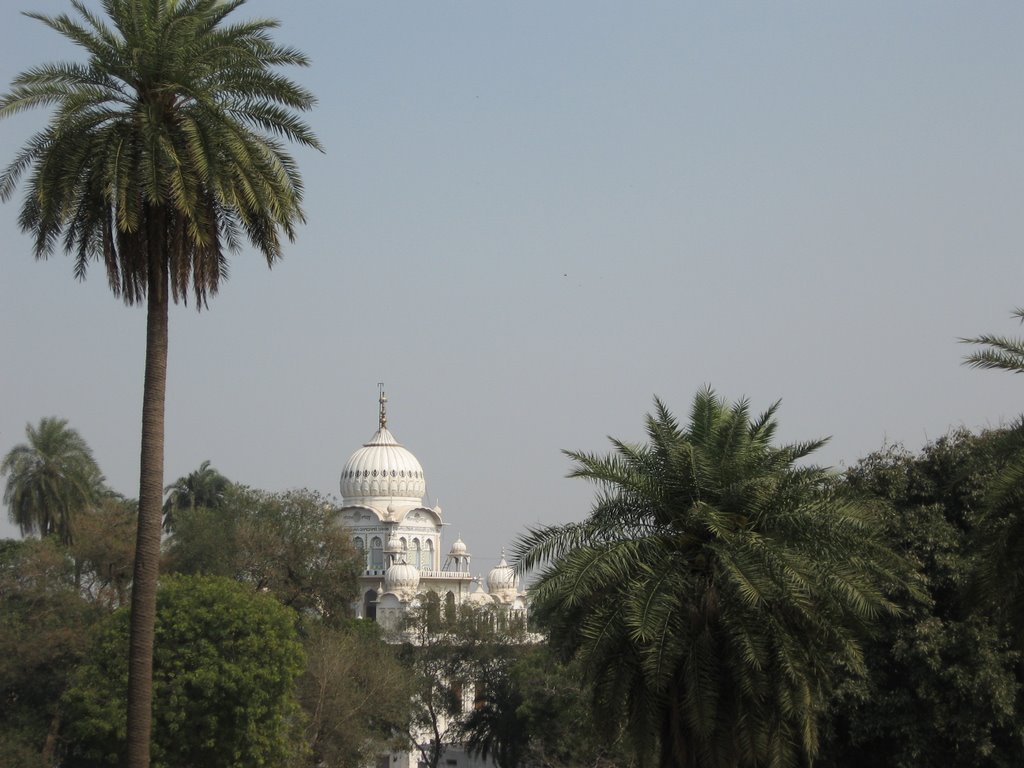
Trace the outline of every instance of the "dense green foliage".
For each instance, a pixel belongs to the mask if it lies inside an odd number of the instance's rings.
[[[310,491],[292,491],[272,494],[230,484],[217,508],[200,507],[179,509],[176,514],[175,530],[167,545],[167,569],[183,573],[200,573],[225,576],[248,583],[259,590],[269,591],[282,603],[299,611],[315,613],[328,623],[343,623],[357,594],[356,575],[360,560],[348,533],[333,520],[333,506],[323,497]]]
[[[392,748],[407,747],[407,729],[411,706],[411,681],[407,670],[398,662],[395,646],[385,643],[373,622],[354,621],[343,627],[334,627],[312,624],[306,625],[304,642],[308,666],[299,681],[299,700],[306,714],[305,741],[309,748],[311,766],[330,766],[334,768],[362,768],[373,763],[378,754]]]
[[[385,751],[416,747],[427,766],[439,766],[446,747],[456,742],[501,768],[632,765],[653,758],[663,765],[733,766],[813,763],[822,768],[858,768],[863,765],[1004,768],[1024,764],[1024,669],[1016,604],[1021,592],[1011,542],[1024,522],[1024,425],[977,434],[954,432],[914,454],[892,447],[866,457],[841,476],[794,463],[817,445],[773,446],[774,407],[759,419],[705,391],[696,398],[689,425],[680,427],[662,405],[648,421],[649,445],[622,445],[609,457],[575,454],[578,475],[600,482],[602,494],[584,523],[535,531],[522,544],[523,563],[547,563],[536,588],[530,628],[550,634],[551,644],[535,645],[521,624],[466,606],[444,610],[435,594],[421,595],[421,609],[385,643],[377,624],[347,619],[360,562],[326,499],[306,491],[269,494],[227,482],[204,503],[180,504],[166,550],[167,567],[184,575],[166,578],[157,625],[157,702],[152,756],[157,766],[258,766],[360,768]],[[83,768],[117,764],[124,749],[127,619],[136,504],[105,491],[75,514],[73,542],[51,535],[0,545],[0,766]],[[196,491],[200,482],[167,489]]]
[[[50,535],[56,533],[65,544],[73,542],[76,516],[100,500],[104,492],[104,479],[88,445],[77,431],[69,427],[66,420],[55,418],[42,418],[38,426],[26,425],[27,442],[13,447],[0,464],[0,476],[7,476],[3,500],[7,506],[11,522],[18,526],[22,534]]]
[[[294,627],[294,614],[267,595],[258,594],[250,587],[219,577],[164,577],[159,591],[154,662],[154,696],[153,765],[167,768],[284,766],[294,759],[299,713],[294,694],[295,680],[304,667],[304,655]],[[64,737],[69,748],[65,766],[87,768],[116,764],[124,749],[127,672],[128,611],[116,611],[97,639],[64,696],[65,718]]]
[[[331,523],[330,507],[322,497],[306,492],[269,494],[228,484],[219,509],[183,507],[180,528],[169,542],[171,564],[190,573],[230,577],[244,594],[279,603],[289,626],[297,627],[306,662],[298,679],[278,757],[298,766],[362,767],[383,749],[408,743],[409,675],[396,659],[396,649],[383,641],[376,625],[344,618],[353,595],[357,560],[347,534]],[[0,766],[50,767],[102,764],[119,750],[125,722],[110,682],[122,674],[126,611],[108,620],[112,610],[125,605],[130,591],[136,504],[109,494],[77,516],[75,541],[67,547],[56,537],[0,544]],[[212,699],[206,684],[218,677],[249,697],[212,657],[209,665],[196,671],[206,680],[201,687],[185,676],[170,702],[176,709],[161,714],[154,740],[188,727],[179,718],[193,715]],[[217,633],[231,630],[207,611],[184,607],[190,621],[210,619],[214,626],[188,625],[206,640],[176,638],[161,628],[158,639],[170,637],[171,645],[207,655],[212,645],[233,652]],[[234,675],[264,680],[262,638],[252,635],[248,659],[234,654]],[[240,724],[220,715],[208,720],[207,742],[221,741]],[[156,742],[162,764],[182,764]],[[206,755],[220,767],[223,755]],[[168,694],[166,680],[157,688],[160,695]],[[192,667],[191,654],[181,664]],[[89,643],[97,630],[103,637]]]
[[[853,491],[887,499],[886,532],[918,569],[922,582],[921,599],[907,599],[904,613],[879,624],[865,652],[869,673],[865,680],[852,681],[838,691],[820,765],[834,768],[879,765],[909,768],[925,765],[943,765],[958,768],[1014,766],[1024,764],[1024,729],[1021,724],[1021,656],[1012,646],[1013,634],[1000,615],[974,592],[974,576],[987,559],[985,549],[977,546],[979,532],[985,530],[991,484],[1014,455],[1021,436],[1013,429],[976,435],[958,431],[927,446],[916,456],[895,447],[870,455],[850,469],[841,482]]]
[[[174,530],[175,512],[182,509],[194,509],[198,508],[217,509],[223,504],[231,482],[211,466],[210,460],[205,460],[198,469],[180,478],[165,488],[167,496],[163,506],[163,526],[165,531],[169,533]]]
[[[630,758],[622,743],[614,741],[598,729],[589,709],[588,692],[579,684],[582,677],[578,663],[563,664],[546,644],[528,644],[509,647],[496,664],[489,665],[479,679],[474,706],[460,727],[460,736],[470,753],[491,761],[501,768],[515,768],[526,765],[566,768],[579,765],[630,765]]]
[[[980,565],[977,571],[978,595],[1007,618],[1013,627],[1018,649],[1024,651],[1024,513],[1024,416],[1007,433],[1013,440],[1013,445],[1001,452],[1001,469],[992,478],[987,490],[984,518],[978,538]],[[1000,370],[1012,373],[1024,373],[1024,338],[987,334],[962,341],[982,347],[965,358],[965,363],[975,368]],[[1017,308],[1012,314],[1024,324],[1024,308]]]
[[[51,768],[58,753],[57,739],[62,717],[58,701],[74,669],[86,658],[88,630],[106,614],[100,606],[89,601],[75,586],[75,564],[54,536],[42,540],[0,541],[0,765],[25,768]]]
[[[75,541],[67,550],[75,565],[75,577],[78,588],[84,596],[109,608],[116,608],[127,603],[129,596],[134,555],[137,502],[108,494],[95,506],[84,511],[77,516]]]
[[[884,540],[875,507],[829,492],[827,472],[812,466],[797,466],[820,442],[774,446],[776,406],[753,419],[744,400],[730,406],[707,389],[695,396],[688,425],[682,427],[660,401],[647,421],[648,445],[629,445],[615,440],[612,456],[570,454],[578,463],[573,475],[596,481],[601,489],[593,511],[583,523],[534,530],[516,545],[520,568],[547,564],[533,590],[537,602],[551,611],[556,645],[577,656],[594,687],[595,714],[609,731],[625,726],[641,758],[656,753],[662,766],[795,765],[819,752],[821,718],[831,687],[848,675],[864,673],[864,629],[879,617],[896,613],[888,592],[906,579],[906,567]]]

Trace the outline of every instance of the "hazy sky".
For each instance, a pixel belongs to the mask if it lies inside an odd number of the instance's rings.
[[[482,573],[525,525],[581,518],[589,510],[592,488],[564,477],[570,466],[560,449],[605,450],[607,434],[636,441],[655,393],[684,417],[695,391],[708,383],[730,399],[748,395],[758,411],[781,397],[781,437],[794,440],[832,435],[819,461],[839,468],[890,442],[916,449],[954,427],[998,426],[1020,415],[1024,382],[1006,374],[966,370],[957,338],[987,331],[1017,333],[1008,313],[1023,302],[1021,249],[1024,244],[1024,4],[1017,2],[696,3],[692,2],[372,2],[251,0],[237,16],[279,16],[279,39],[309,53],[313,68],[292,72],[321,99],[310,119],[328,152],[297,152],[306,182],[308,224],[272,272],[248,250],[233,257],[231,277],[207,310],[172,309],[167,410],[167,483],[209,460],[233,480],[272,490],[304,486],[336,495],[343,462],[376,430],[378,380],[387,384],[392,432],[422,461],[431,505],[438,498],[449,526],[445,546],[461,533]],[[145,315],[111,297],[101,268],[78,284],[64,255],[36,263],[15,223],[20,198],[0,208],[0,455],[24,439],[24,425],[50,415],[65,417],[87,439],[113,488],[137,496]],[[0,81],[41,61],[78,57],[58,36],[15,10],[63,11],[65,0],[8,0],[0,11]],[[46,117],[41,113],[0,123],[0,159],[4,164]]]

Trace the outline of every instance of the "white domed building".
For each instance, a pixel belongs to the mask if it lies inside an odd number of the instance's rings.
[[[396,440],[387,427],[387,397],[380,391],[379,427],[375,434],[344,463],[340,480],[342,501],[337,520],[350,531],[357,549],[364,553],[365,566],[359,581],[361,598],[354,606],[356,617],[372,619],[391,629],[399,628],[404,615],[434,594],[445,611],[453,610],[464,604],[492,608],[506,616],[526,618],[526,593],[519,591],[515,572],[504,560],[487,575],[485,591],[483,579],[471,576],[471,557],[467,544],[457,537],[446,554],[442,540],[443,515],[440,506],[428,507],[422,502],[426,491],[424,470],[414,455]]]

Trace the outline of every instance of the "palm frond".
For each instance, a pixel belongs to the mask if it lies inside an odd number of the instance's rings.
[[[625,712],[640,754],[660,750],[687,765],[796,764],[815,755],[821,703],[838,670],[857,673],[865,668],[859,639],[877,618],[900,610],[891,597],[897,586],[909,595],[908,566],[882,538],[879,517],[870,505],[835,495],[823,468],[794,465],[825,443],[823,439],[773,446],[778,401],[754,419],[746,399],[728,405],[708,387],[695,395],[688,424],[680,426],[660,399],[645,420],[648,442],[640,446],[613,439],[610,455],[566,452],[575,463],[570,476],[596,481],[599,491],[591,515],[581,523],[532,529],[517,541],[514,553],[519,572],[542,568],[531,592],[553,624],[553,637],[581,658],[595,687],[595,703],[603,719]]]

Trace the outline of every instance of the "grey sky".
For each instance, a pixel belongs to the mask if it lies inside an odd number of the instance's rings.
[[[526,524],[581,518],[593,492],[581,481],[563,479],[570,466],[559,449],[605,450],[607,435],[638,440],[654,393],[684,417],[694,391],[708,383],[730,398],[748,395],[757,410],[780,398],[783,439],[833,436],[819,460],[839,467],[892,441],[914,448],[956,426],[996,426],[1017,418],[1024,383],[1012,376],[965,370],[957,338],[987,331],[1016,333],[1008,312],[1020,303],[1024,189],[1024,5],[1017,2],[955,3],[429,2],[251,1],[238,16],[279,16],[279,40],[305,49],[315,66],[294,74],[318,94],[321,106],[309,117],[329,151],[297,153],[306,180],[308,225],[272,272],[249,251],[233,257],[231,278],[204,313],[180,307],[172,312],[167,415],[167,483],[208,460],[233,480],[272,490],[303,486],[335,494],[341,465],[376,429],[376,382],[388,386],[391,430],[424,464],[430,501],[440,499],[451,540],[461,532],[482,572]],[[37,264],[15,222],[19,201],[0,207],[0,454],[23,439],[24,424],[50,414],[65,417],[84,435],[114,488],[136,496],[145,312],[115,302],[98,268],[80,285],[63,255]],[[16,15],[16,8],[63,11],[64,0],[10,1],[0,11],[0,81],[42,61],[79,56],[39,23]],[[4,164],[45,117],[40,113],[0,124],[0,159]]]

